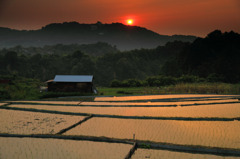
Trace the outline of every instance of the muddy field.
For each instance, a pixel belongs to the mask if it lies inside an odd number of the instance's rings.
[[[93,102],[79,101],[5,101],[0,102],[0,159],[31,158],[135,158],[167,158],[169,159],[182,158],[186,159],[191,158],[207,158],[220,159],[224,158],[229,159],[240,157],[240,107],[239,96],[223,95],[153,95],[151,96],[100,97],[96,97]]]

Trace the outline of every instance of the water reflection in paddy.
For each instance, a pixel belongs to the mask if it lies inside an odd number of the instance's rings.
[[[160,150],[142,149],[137,149],[132,157],[132,159],[144,159],[148,158],[153,159],[159,159],[160,155],[161,157],[161,159],[237,159],[237,157],[233,157],[219,156],[212,155],[200,154],[193,153],[177,152],[165,150]]]
[[[0,106],[2,106],[8,103],[0,103]]]
[[[235,103],[237,104],[228,104],[206,105],[198,106],[176,107],[93,107],[83,106],[85,107],[79,106],[60,106],[38,105],[12,105],[9,107],[28,108],[41,109],[46,110],[50,110],[66,112],[84,113],[93,114],[106,114],[111,115],[134,116],[145,116],[168,117],[208,117],[229,118],[240,117],[240,103]]]
[[[48,114],[32,112],[15,111],[11,110],[0,110],[0,133],[31,134],[53,134],[59,132],[60,130],[70,126],[71,125],[76,123],[84,118],[85,117],[77,116],[71,116],[52,114]]]
[[[67,105],[84,105],[103,106],[146,106],[168,106],[187,105],[201,104],[216,103],[226,103],[235,102],[239,102],[239,100],[237,99],[223,99],[221,100],[204,100],[206,101],[200,100],[183,101],[169,102],[153,102],[149,101],[145,102],[119,102],[113,101],[107,102],[103,101],[93,102],[84,102],[79,101],[75,102],[57,101],[17,101],[11,103],[27,103],[38,104],[42,104]]]
[[[89,159],[105,159],[109,158],[120,159],[124,158],[127,153],[131,149],[132,145],[121,144],[111,143],[96,142],[84,141],[64,140],[58,139],[47,139],[25,138],[4,138],[0,137],[0,158],[5,159],[45,159],[74,159],[78,158]]]
[[[178,95],[152,95],[136,96],[128,96],[112,97],[97,97],[96,96],[95,101],[123,101],[140,100],[146,100],[163,99],[170,99],[189,98],[208,98],[225,97],[240,97],[237,95],[212,95],[190,94],[182,94]]]
[[[176,144],[189,145],[198,145],[215,147],[230,148],[240,148],[240,138],[239,134],[240,128],[239,121],[232,121],[228,122],[218,121],[184,121],[162,120],[148,120],[126,119],[120,119],[98,118],[94,118],[79,126],[78,126],[69,131],[64,134],[69,135],[80,135],[99,136],[97,137],[103,136],[112,138],[129,139],[133,139],[133,134],[135,134],[135,138],[139,140],[145,140],[159,142],[164,142]]]
[[[184,105],[204,104],[211,103],[217,103],[234,102],[238,102],[238,99],[229,99],[225,100],[215,100],[199,101],[189,101],[173,102],[149,102],[151,101],[145,102],[83,102],[78,105],[115,105],[124,106],[124,105],[135,106],[133,105],[139,106],[144,105],[155,106],[159,105],[160,107],[161,105],[164,106]]]

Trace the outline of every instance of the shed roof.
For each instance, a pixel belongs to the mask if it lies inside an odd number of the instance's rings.
[[[56,75],[53,81],[54,82],[92,82],[93,80],[93,75]]]

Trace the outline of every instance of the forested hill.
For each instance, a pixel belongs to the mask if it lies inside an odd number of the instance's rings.
[[[6,50],[5,54],[0,52],[0,75],[10,75],[21,76],[31,78],[36,78],[45,81],[54,78],[55,75],[94,75],[95,79],[95,84],[98,86],[108,86],[112,80],[138,79],[143,80],[152,76],[163,76],[180,77],[184,75],[195,76],[201,78],[209,79],[216,82],[239,83],[240,79],[240,34],[233,32],[221,33],[223,32],[217,30],[207,35],[207,38],[198,38],[193,43],[177,41],[169,42],[164,46],[159,46],[153,49],[142,49],[120,52],[103,54],[102,56],[92,56],[81,51],[74,51],[69,53],[39,54],[26,54],[16,51],[10,51]],[[157,85],[161,84],[161,79],[155,78]]]
[[[38,47],[42,47],[46,45],[51,45],[62,44],[66,45],[73,44],[90,44],[100,42],[105,42],[117,47],[118,49],[123,50],[128,50],[144,48],[154,48],[160,45],[164,45],[168,42],[177,40],[185,42],[191,42],[197,38],[195,36],[173,35],[174,36],[160,35],[143,27],[133,26],[129,26],[121,24],[122,23],[103,24],[99,22],[95,24],[80,24],[76,22],[66,22],[64,23],[56,23],[50,24],[38,30],[28,30],[30,31],[22,30],[23,31],[6,28],[0,28],[0,48],[5,48],[14,47],[18,45],[25,47],[33,46]]]

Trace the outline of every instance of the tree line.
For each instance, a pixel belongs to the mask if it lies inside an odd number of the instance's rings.
[[[207,77],[208,78],[202,78],[198,76],[190,75],[183,75],[179,77],[168,76],[164,75],[152,76],[147,78],[143,80],[133,79],[129,79],[121,81],[116,79],[114,80],[110,83],[110,87],[159,87],[173,85],[185,83],[211,83],[220,82],[220,79],[214,76],[214,74],[212,74]]]
[[[196,39],[193,43],[182,50],[181,53],[176,56],[172,59],[166,62],[164,66],[161,71],[165,75],[177,77],[184,74],[193,75],[199,76],[205,78],[212,75],[212,78],[215,78],[222,82],[231,83],[238,83],[240,80],[240,34],[236,33],[232,31],[223,33],[219,30],[215,30],[209,34],[206,38],[200,38]]]

